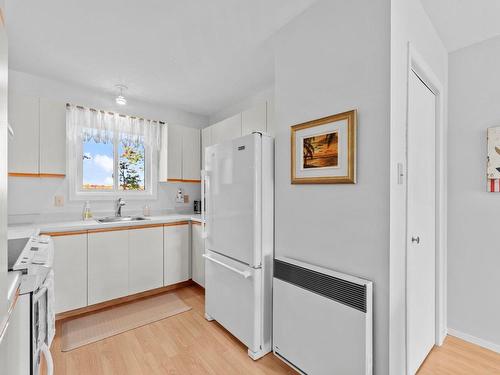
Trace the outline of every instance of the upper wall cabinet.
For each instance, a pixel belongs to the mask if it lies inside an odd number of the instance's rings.
[[[250,134],[253,132],[267,132],[267,103],[264,103],[242,112],[242,135]]]
[[[9,142],[9,171],[10,175],[33,176],[64,176],[66,167],[66,103],[39,98],[15,94],[10,94],[9,99],[9,122],[14,131],[14,136]]]
[[[65,174],[66,168],[66,103],[40,98],[40,174]]]
[[[201,147],[200,130],[191,128],[183,127],[182,148],[182,179],[189,181],[199,181],[201,177],[200,174],[200,157]]]
[[[198,129],[184,127],[169,124],[162,126],[162,144],[160,153],[159,170],[159,181],[200,182],[200,130]]]
[[[242,133],[241,129],[242,123],[241,121],[242,119],[241,113],[236,115],[219,122],[211,126],[211,144],[216,144],[239,137]]]
[[[231,117],[221,121],[203,129],[202,134],[201,147],[202,167],[204,167],[205,148],[209,146],[240,137],[255,132],[264,132],[273,135],[274,131],[273,122],[274,109],[271,100],[260,104]]]
[[[9,95],[8,102],[8,112],[9,122],[14,132],[14,137],[9,139],[8,156],[8,173],[39,174],[39,151],[40,141],[39,134],[40,129],[39,124],[39,99],[35,97],[16,95]]]

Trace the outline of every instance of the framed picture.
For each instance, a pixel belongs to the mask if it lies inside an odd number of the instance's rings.
[[[492,127],[487,129],[487,143],[488,147],[487,154],[487,192],[500,192],[500,127]]]
[[[323,118],[292,126],[291,131],[291,184],[321,184],[356,183],[356,111],[352,110]]]

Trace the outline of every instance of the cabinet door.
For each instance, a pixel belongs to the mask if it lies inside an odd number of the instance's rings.
[[[190,277],[190,249],[189,224],[183,224],[181,225],[172,225],[164,227],[164,284],[165,286],[188,280]]]
[[[151,227],[153,228],[133,229],[129,230],[129,294],[138,293],[163,286],[163,227]]]
[[[9,140],[8,154],[9,164],[8,171],[12,173],[22,173],[39,174],[39,98],[13,94],[9,96],[8,110],[9,122],[14,132],[14,137]]]
[[[255,132],[267,132],[267,114],[266,101],[264,103],[242,112],[242,135],[246,135]]]
[[[207,127],[201,130],[201,161],[202,159],[201,169],[205,169],[205,148],[211,145],[211,127]]]
[[[158,176],[159,182],[167,182],[168,178],[168,125],[164,124],[161,127],[161,134],[160,132],[161,139],[161,143],[159,155],[159,169]]]
[[[88,238],[88,301],[90,305],[117,298],[124,296],[128,294],[128,230],[113,231],[93,233],[89,233]]]
[[[167,125],[168,130],[167,163],[167,175],[168,179],[182,179],[182,141],[183,131],[182,127],[174,125]]]
[[[211,128],[211,144],[218,144],[222,142],[240,137],[242,135],[241,122],[241,113],[214,124]]]
[[[192,222],[192,261],[192,279],[197,283],[203,287],[205,283],[205,260],[202,256],[204,252],[204,241],[202,238],[201,223],[196,222]]]
[[[200,180],[201,176],[200,175],[201,166],[200,165],[200,153],[201,149],[200,140],[200,130],[186,127],[183,128],[182,147],[182,178],[185,180]]]
[[[57,313],[63,312],[87,306],[87,234],[79,234],[77,235],[72,235],[53,237],[54,245],[55,309]]]
[[[66,174],[66,103],[60,102],[40,98],[40,173],[57,174]]]

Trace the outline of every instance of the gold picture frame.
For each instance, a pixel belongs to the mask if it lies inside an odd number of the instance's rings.
[[[357,114],[356,109],[295,125],[291,127],[291,184],[356,184],[356,140]]]

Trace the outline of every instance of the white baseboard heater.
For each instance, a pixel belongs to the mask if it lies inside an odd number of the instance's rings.
[[[284,257],[277,257],[274,262],[273,299],[273,350],[275,354],[303,374],[316,375],[372,375],[372,282]]]

